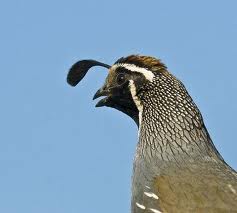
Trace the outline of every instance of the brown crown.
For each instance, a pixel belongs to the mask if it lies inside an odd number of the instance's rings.
[[[122,63],[133,64],[140,67],[146,68],[153,71],[164,71],[168,68],[158,59],[153,57],[147,56],[133,55],[129,55],[131,56],[123,57],[121,58],[116,61],[115,64]]]

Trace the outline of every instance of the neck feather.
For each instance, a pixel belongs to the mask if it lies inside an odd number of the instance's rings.
[[[175,161],[180,163],[180,161],[210,160],[215,160],[222,159],[212,142],[203,122],[201,114],[199,110],[186,90],[182,83],[178,80],[174,81],[172,76],[164,76],[164,78],[159,77],[159,82],[153,82],[146,91],[146,95],[142,93],[138,95],[142,106],[141,118],[140,119],[138,152],[148,158],[156,158],[166,162]],[[155,85],[162,85],[163,87],[156,89]]]

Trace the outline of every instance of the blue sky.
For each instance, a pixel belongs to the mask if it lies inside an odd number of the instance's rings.
[[[0,212],[9,213],[78,213],[83,212],[114,213],[129,212],[130,204],[130,185],[133,157],[137,140],[137,129],[132,120],[120,112],[107,108],[95,108],[92,99],[94,93],[103,83],[107,71],[101,68],[94,68],[75,89],[66,84],[66,74],[71,65],[79,59],[92,58],[111,64],[120,57],[135,53],[160,57],[173,74],[183,81],[202,113],[207,127],[215,144],[225,159],[233,168],[237,168],[236,154],[237,108],[236,84],[237,72],[236,58],[237,52],[237,1],[202,1],[162,1],[158,0],[142,1],[79,0],[58,1],[54,0],[50,1],[9,0],[0,2],[0,24],[1,28],[0,41],[1,71],[0,86],[1,107],[0,116]]]

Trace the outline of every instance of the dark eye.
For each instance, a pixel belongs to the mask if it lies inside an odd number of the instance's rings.
[[[125,75],[123,73],[119,73],[116,78],[116,81],[118,85],[120,85],[124,83],[126,79],[125,80]]]

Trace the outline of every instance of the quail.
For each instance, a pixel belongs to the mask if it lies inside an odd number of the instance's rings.
[[[76,62],[70,69],[67,77],[67,81],[70,85],[75,86],[81,81],[91,67],[100,66],[107,68],[109,72],[104,84],[94,95],[94,99],[103,97],[95,106],[100,107],[105,106],[114,108],[126,114],[132,118],[138,126],[139,138],[137,145],[133,165],[132,186],[131,213],[178,213],[193,212],[204,213],[233,212],[237,212],[237,173],[224,160],[214,145],[206,128],[201,114],[198,108],[190,96],[182,82],[169,72],[166,66],[160,60],[149,56],[132,55],[118,59],[112,66],[93,60],[84,60]]]

